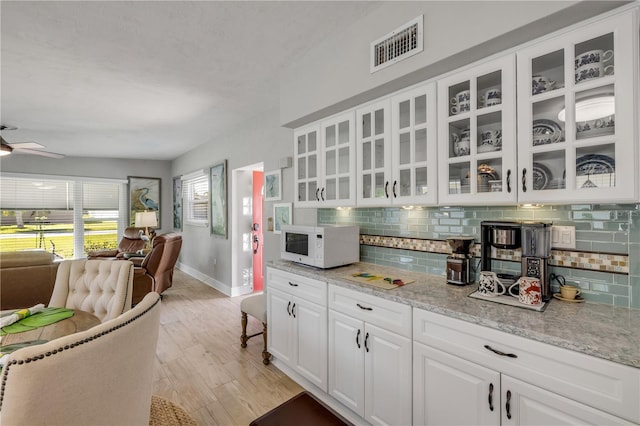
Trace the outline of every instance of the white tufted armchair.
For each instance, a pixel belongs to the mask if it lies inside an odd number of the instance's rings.
[[[52,296],[48,306],[53,307],[63,307],[80,310],[91,313],[97,317],[103,322],[110,320],[131,309],[134,266],[132,262],[128,261],[90,260],[66,260],[59,264]]]
[[[156,293],[148,293],[144,299],[132,309],[113,320],[106,321],[88,330],[55,339],[44,344],[25,347],[7,355],[0,381],[0,415],[2,426],[73,425],[84,426],[91,425],[148,426],[152,399],[154,368],[160,317],[160,296]],[[122,262],[104,261],[110,263]]]

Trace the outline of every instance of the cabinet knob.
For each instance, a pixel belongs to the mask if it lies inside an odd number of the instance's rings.
[[[358,303],[356,304],[360,309],[365,310],[372,311],[372,308],[370,307],[362,306],[362,305]]]
[[[389,198],[388,190],[388,186],[389,182],[387,181],[386,180],[384,189],[386,198]]]
[[[358,348],[361,348],[361,345],[359,341],[360,336],[361,332],[360,328],[359,330],[358,328],[356,339],[356,343]]]
[[[396,189],[397,183],[398,182],[394,180],[394,182],[392,188],[393,197],[396,198],[397,198]]]
[[[366,352],[369,352],[368,343],[369,333],[367,332],[365,336],[364,344]]]
[[[292,316],[295,318],[296,318],[296,315],[295,310],[296,304],[294,303],[291,309]]]
[[[298,285],[298,284],[290,282],[288,282],[289,285],[293,287],[297,287]]]
[[[315,197],[316,195],[316,200],[319,201],[320,201],[319,194],[319,192],[320,188],[317,188],[316,190]]]
[[[506,185],[507,183],[507,192],[510,193],[511,191],[510,179],[511,175],[511,171],[509,168],[507,171]]]
[[[290,309],[291,305],[291,301],[288,302],[287,311],[289,316],[291,316],[291,312]]]
[[[526,177],[527,169],[525,168],[523,168],[522,175],[522,188],[523,192],[525,192],[527,191],[526,182]]]
[[[322,188],[322,189],[320,193],[321,201],[325,201],[324,192],[325,194],[325,188]]]
[[[511,419],[510,406],[511,392],[512,391],[508,390],[506,395],[507,395],[505,408],[506,410],[507,418],[510,419]]]

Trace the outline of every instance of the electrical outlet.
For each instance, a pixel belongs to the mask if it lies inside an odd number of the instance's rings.
[[[551,233],[551,244],[552,248],[576,249],[575,226],[552,226]]]

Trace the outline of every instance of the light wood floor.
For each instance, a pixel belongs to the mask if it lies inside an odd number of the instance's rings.
[[[239,307],[242,297],[230,298],[179,270],[175,270],[173,284],[163,295],[160,328],[154,382],[154,393],[178,403],[202,425],[247,425],[254,419],[282,403],[303,390],[300,386],[272,365],[263,366],[261,354],[263,342],[261,335],[250,339],[246,350],[240,347],[241,324]],[[250,317],[247,332],[251,334],[262,330],[262,323]]]

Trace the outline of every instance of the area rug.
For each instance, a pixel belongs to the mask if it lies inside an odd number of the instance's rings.
[[[398,276],[388,277],[381,275],[377,275],[365,272],[360,272],[356,273],[343,276],[345,279],[363,284],[369,285],[384,289],[392,289],[415,282],[415,280],[401,277]]]
[[[149,426],[198,426],[198,424],[183,408],[169,400],[156,395],[152,395],[151,407],[150,412]]]

